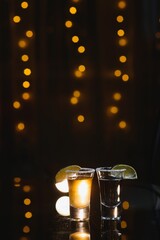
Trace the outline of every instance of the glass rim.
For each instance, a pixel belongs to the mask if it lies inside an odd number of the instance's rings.
[[[98,167],[97,169],[96,167],[96,172],[101,172],[99,171],[104,172],[112,172],[110,171],[115,172],[124,172],[126,169],[125,168],[121,169],[112,169],[112,167]]]
[[[70,170],[72,169],[68,170],[70,169],[66,170],[66,173],[94,173],[95,171],[95,169],[93,168],[87,168],[83,167],[77,170]]]

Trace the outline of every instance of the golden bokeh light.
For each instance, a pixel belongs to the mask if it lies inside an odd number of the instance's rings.
[[[29,100],[30,98],[30,94],[28,92],[24,92],[23,94],[22,92],[22,99],[25,100]]]
[[[78,78],[82,77],[82,72],[78,71],[80,70],[75,70],[74,73],[74,75]]]
[[[27,44],[26,40],[24,40],[22,39],[18,41],[18,46],[21,48],[26,48],[28,44]]]
[[[23,191],[28,193],[29,192],[31,191],[31,187],[28,185],[24,185],[23,187]]]
[[[87,68],[83,65],[79,65],[78,69],[80,72],[84,72],[86,69]]]
[[[23,232],[25,233],[29,233],[30,231],[30,227],[26,225],[26,226],[23,227]]]
[[[114,75],[117,77],[121,76],[122,72],[121,74],[121,70],[118,69],[114,71]]]
[[[77,12],[77,11],[76,7],[73,7],[73,6],[69,8],[69,12],[72,14],[76,14]]]
[[[65,26],[68,28],[71,28],[73,25],[72,21],[68,20],[65,22]]]
[[[122,97],[121,93],[117,92],[113,94],[113,99],[117,101],[119,101]]]
[[[118,15],[116,19],[118,23],[119,22],[120,23],[124,21],[124,17],[122,15]]]
[[[72,42],[77,43],[79,41],[79,37],[75,35],[72,37]]]
[[[114,114],[118,113],[119,109],[118,111],[118,107],[114,106],[111,106],[109,109],[112,114]]]
[[[128,126],[127,125],[126,121],[120,121],[118,125],[120,127],[118,128],[124,129]]]
[[[81,94],[79,90],[75,90],[73,93],[73,96],[77,98],[80,97]]]
[[[19,177],[14,177],[14,179],[13,179],[15,183],[20,183],[21,182],[21,178]]]
[[[85,118],[83,115],[78,115],[77,118],[78,122],[82,122],[80,123],[84,122]]]
[[[124,201],[122,204],[123,209],[127,210],[128,208],[129,210],[129,202],[128,201]]]
[[[78,103],[78,99],[75,97],[71,97],[70,102],[70,103],[74,105]]]
[[[14,16],[13,19],[13,20],[15,23],[19,23],[21,21],[21,17],[17,15],[18,16]]]
[[[117,32],[117,35],[120,37],[124,36],[125,33],[123,29],[119,29]]]
[[[15,109],[19,109],[21,107],[21,103],[19,101],[15,101],[13,102],[13,106]]]
[[[119,1],[118,4],[118,8],[122,9],[126,8],[126,2],[123,0],[121,1]]]
[[[27,1],[23,1],[21,4],[21,6],[23,9],[27,9],[28,7],[29,6]]]
[[[31,203],[31,199],[27,198],[25,198],[24,201],[24,205],[30,205]]]
[[[25,218],[29,219],[32,218],[32,213],[29,211],[25,213]]]
[[[25,124],[23,122],[19,122],[16,127],[17,131],[23,131],[25,128]]]
[[[29,68],[25,68],[23,72],[24,74],[24,75],[28,76],[31,75],[31,69]]]
[[[22,84],[23,87],[25,88],[29,88],[30,86],[30,82],[26,81],[25,80]]]
[[[84,53],[85,51],[85,47],[83,46],[79,46],[78,49],[79,54],[80,53]]]
[[[23,54],[21,57],[21,59],[23,62],[27,62],[29,60],[29,56],[27,54]]]
[[[123,74],[122,76],[122,80],[126,82],[127,81],[129,80],[129,75],[127,74]]]
[[[18,239],[20,240],[29,240],[28,237],[25,237],[23,236]]]
[[[127,57],[123,55],[119,57],[119,61],[122,63],[125,63],[127,61]]]
[[[127,228],[127,222],[123,220],[121,222],[121,228],[123,229]]]
[[[33,31],[29,30],[26,31],[26,36],[29,38],[33,37]]]
[[[119,46],[123,47],[127,45],[127,39],[125,38],[120,38],[118,42]]]

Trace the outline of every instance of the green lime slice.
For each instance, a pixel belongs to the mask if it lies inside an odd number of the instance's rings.
[[[69,170],[76,170],[76,171],[81,169],[81,167],[77,165],[71,165],[66,167],[65,167],[59,170],[55,176],[55,181],[56,183],[64,181],[66,178],[66,171]]]
[[[113,167],[112,169],[114,170],[125,169],[125,170],[124,174],[123,179],[136,179],[138,178],[136,170],[131,166],[126,164],[118,164],[114,166]]]

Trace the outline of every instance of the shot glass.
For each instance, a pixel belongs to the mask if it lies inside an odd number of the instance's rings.
[[[92,181],[94,176],[95,170],[96,169],[90,168],[82,168],[79,170],[69,170],[65,173],[67,173],[67,177],[69,189],[70,212],[70,219],[74,221],[82,221],[89,220],[90,214],[90,203],[91,195]]]
[[[113,220],[120,219],[121,215],[121,198],[120,193],[121,189],[121,181],[123,178],[124,173],[125,169],[115,170],[114,170],[110,167],[99,167],[101,168],[96,168],[96,170],[98,181],[100,197],[100,203],[101,219],[104,220]]]
[[[120,226],[120,220],[112,220],[104,221],[106,220],[101,220],[101,240],[119,240],[121,239],[121,235],[122,235],[120,231],[121,227]]]

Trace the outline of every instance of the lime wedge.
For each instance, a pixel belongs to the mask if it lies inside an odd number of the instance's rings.
[[[56,183],[64,181],[66,178],[66,171],[69,170],[79,170],[82,168],[80,166],[76,165],[72,165],[65,167],[59,170],[55,176],[55,181]]]
[[[136,170],[131,166],[126,164],[118,164],[114,166],[113,167],[112,169],[114,170],[125,169],[124,175],[123,178],[126,179],[137,179],[138,178]]]

